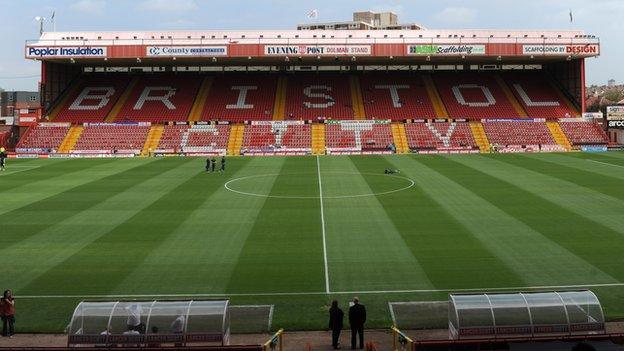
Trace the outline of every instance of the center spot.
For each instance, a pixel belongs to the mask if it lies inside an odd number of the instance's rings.
[[[258,197],[292,199],[319,199],[319,179],[316,173],[294,173],[290,174],[264,174],[247,176],[233,179],[224,184],[226,189],[237,194]],[[321,176],[321,183],[323,195],[323,199],[333,199],[366,197],[390,194],[406,190],[414,186],[414,182],[409,178],[398,175],[391,175],[371,173],[347,172],[324,172]]]

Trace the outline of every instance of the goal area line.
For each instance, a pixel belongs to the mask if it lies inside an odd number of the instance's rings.
[[[239,297],[260,297],[283,296],[307,296],[330,295],[364,295],[387,294],[437,293],[487,292],[508,291],[540,290],[551,289],[577,289],[607,287],[623,287],[624,283],[604,283],[602,284],[555,285],[529,286],[490,288],[470,288],[448,289],[424,289],[402,290],[364,290],[360,291],[302,292],[278,292],[240,293],[207,293],[203,294],[199,293],[181,294],[113,294],[91,295],[16,295],[16,298],[27,299],[62,298],[83,298],[87,299],[91,298],[95,299],[112,298],[180,298],[184,297],[191,298],[195,297],[216,298]]]

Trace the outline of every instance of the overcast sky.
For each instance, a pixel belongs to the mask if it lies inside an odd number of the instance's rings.
[[[38,37],[38,26],[33,17],[38,16],[50,17],[52,11],[56,11],[56,26],[58,31],[154,30],[183,29],[294,29],[296,24],[308,21],[305,14],[316,8],[319,14],[317,21],[351,20],[351,12],[360,10],[393,11],[399,15],[401,22],[416,22],[430,29],[456,28],[493,29],[581,29],[600,38],[602,56],[596,59],[589,59],[587,66],[587,84],[605,84],[611,77],[621,84],[624,80],[624,0],[472,0],[468,1],[444,0],[431,1],[405,0],[327,0],[305,1],[281,0],[257,1],[243,0],[77,0],[0,0],[0,87],[9,90],[36,90],[40,70],[39,64],[24,60],[24,41]],[[569,16],[570,9],[573,13],[574,23],[570,23]]]

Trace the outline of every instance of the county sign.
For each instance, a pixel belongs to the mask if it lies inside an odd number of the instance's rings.
[[[471,45],[407,45],[407,54],[410,55],[437,56],[484,56],[486,53],[485,45],[475,45],[469,44]]]
[[[152,57],[179,57],[202,56],[227,56],[227,46],[148,46],[146,49],[146,55]]]

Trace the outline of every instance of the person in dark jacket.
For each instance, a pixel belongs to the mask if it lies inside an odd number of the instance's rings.
[[[220,172],[225,172],[226,160],[225,156],[222,156],[221,159],[221,164],[220,162],[221,169],[220,167]]]
[[[0,171],[5,171],[5,161],[8,156],[7,155],[4,148],[0,148]]]
[[[364,338],[363,333],[364,329],[364,325],[366,321],[366,310],[364,306],[359,303],[359,298],[355,297],[353,300],[353,305],[349,309],[349,321],[351,328],[351,348],[354,349],[356,348],[356,335],[359,335],[359,348],[362,349],[364,348]]]
[[[0,314],[2,318],[2,322],[3,326],[2,331],[2,335],[5,336],[12,337],[14,333],[15,315],[14,298],[11,290],[6,290],[0,300]]]
[[[206,160],[206,164],[205,168],[206,172],[209,172],[210,170],[210,158],[207,158]]]
[[[333,299],[331,307],[329,310],[329,328],[332,332],[332,345],[334,349],[341,349],[339,341],[341,330],[342,332],[344,314],[342,310],[338,306],[338,301]]]
[[[211,163],[211,172],[215,172],[216,164],[216,160],[213,156],[210,161]]]

